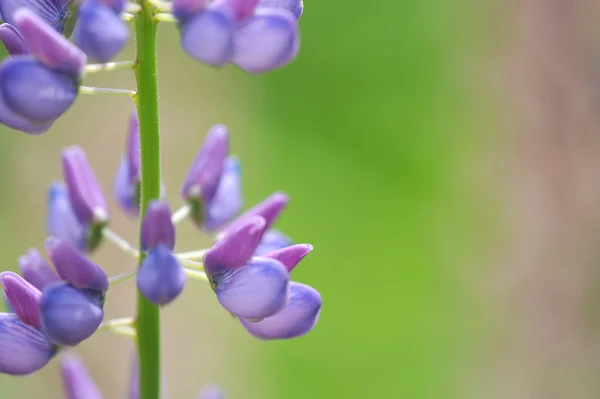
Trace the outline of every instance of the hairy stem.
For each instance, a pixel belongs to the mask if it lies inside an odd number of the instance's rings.
[[[152,16],[153,12],[152,7],[144,0],[138,0],[141,10],[134,19],[136,38],[137,60],[135,71],[138,89],[136,99],[140,128],[141,164],[141,213],[144,214],[150,201],[160,197],[160,145],[159,122],[156,47],[157,25]],[[137,319],[137,337],[140,371],[140,399],[159,399],[160,391],[160,317],[159,308],[147,300],[142,294],[138,292]],[[140,262],[145,257],[141,253]]]

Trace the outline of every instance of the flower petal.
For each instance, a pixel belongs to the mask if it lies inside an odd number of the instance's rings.
[[[18,262],[24,279],[26,280],[40,291],[48,285],[59,281],[57,276],[48,263],[37,249],[32,248],[27,251],[27,253],[18,258]]]
[[[39,290],[17,274],[12,272],[4,272],[0,274],[0,281],[8,300],[16,315],[26,324],[35,328],[39,329],[40,325],[39,309],[39,305],[41,294]]]
[[[215,66],[221,66],[229,62],[233,54],[233,38],[232,34],[234,25],[234,21],[230,13],[223,9],[210,8],[186,20],[181,26],[181,45],[188,55],[197,60]]]
[[[151,302],[157,305],[165,305],[173,301],[182,291],[185,285],[186,277],[182,267],[177,259],[165,245],[159,245],[151,251],[141,264],[137,274],[137,286],[140,292]]]
[[[260,0],[258,7],[265,8],[279,8],[284,9],[290,11],[298,20],[302,16],[303,10],[303,0]]]
[[[16,28],[10,24],[6,23],[0,25],[0,41],[2,41],[8,53],[13,56],[26,54],[29,52],[27,45],[24,40],[22,36]]]
[[[101,323],[104,315],[101,302],[96,295],[89,295],[64,282],[59,282],[45,288],[42,294],[40,308],[42,332],[52,341],[58,344],[73,346],[90,337],[97,329]]]
[[[46,229],[49,234],[69,243],[82,251],[87,249],[87,243],[86,228],[78,219],[74,212],[66,186],[61,182],[53,182],[48,191],[46,203],[47,210],[46,221]]]
[[[157,245],[162,245],[172,251],[175,245],[175,228],[171,220],[171,212],[167,202],[162,200],[150,201],[143,220],[141,230],[141,244],[142,250],[147,251],[154,249]]]
[[[54,27],[58,31],[62,33],[64,26],[65,19],[67,11],[67,7],[69,0],[62,0],[58,1],[54,0],[0,0],[0,17],[3,21],[14,25],[15,12],[21,8],[25,8],[34,12],[46,22]]]
[[[287,194],[283,192],[277,192],[272,194],[264,200],[252,208],[248,210],[239,217],[221,233],[221,236],[228,234],[232,230],[237,229],[240,224],[245,222],[249,218],[256,216],[260,216],[264,218],[267,224],[265,229],[267,229],[272,225],[289,202],[289,198]]]
[[[262,255],[267,258],[275,259],[282,263],[290,273],[304,257],[313,250],[313,246],[309,244],[298,244],[284,248]]]
[[[206,253],[203,260],[206,272],[211,275],[227,270],[231,270],[243,266],[253,255],[265,231],[266,224],[265,219],[259,216],[254,216],[237,225],[235,229],[228,231],[230,232],[214,244]]]
[[[292,245],[292,240],[278,230],[274,229],[270,229],[265,232],[262,238],[260,244],[255,253],[254,256],[261,256]]]
[[[87,370],[81,358],[77,355],[73,353],[69,353],[62,357],[60,365],[63,384],[67,399],[102,399],[102,394]]]
[[[244,327],[254,336],[258,338],[267,340],[274,339],[288,339],[298,337],[307,333],[313,329],[318,320],[322,304],[321,294],[312,287],[293,281],[290,285],[290,295],[289,302],[285,308],[278,313],[274,315],[257,322],[241,319],[240,320]]]
[[[289,274],[283,265],[274,259],[260,258],[254,258],[242,267],[234,270],[229,270],[212,277],[215,285],[215,291],[219,301],[224,308],[237,316],[252,319],[260,319],[271,316],[284,308],[288,300],[288,290]]]
[[[40,369],[46,365],[56,352],[56,347],[49,342],[40,331],[21,322],[15,314],[0,313],[0,373],[15,375],[24,375],[32,373]]]
[[[241,186],[241,171],[238,158],[234,156],[230,156],[225,160],[223,173],[213,197],[209,203],[205,205],[204,225],[203,226],[206,230],[211,231],[218,229],[227,223],[240,211],[243,206],[243,200]]]
[[[262,73],[282,66],[291,61],[295,53],[298,40],[297,21],[291,12],[283,9],[271,8],[258,8],[251,17],[247,18],[241,26],[234,32],[234,53],[232,62],[240,68],[252,73]]]

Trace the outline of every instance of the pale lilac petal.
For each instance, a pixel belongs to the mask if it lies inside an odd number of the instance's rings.
[[[262,238],[260,244],[255,253],[254,256],[261,256],[265,254],[273,252],[289,246],[293,244],[292,240],[278,230],[274,229],[270,229],[265,232]]]
[[[152,303],[163,306],[173,301],[182,291],[185,285],[186,280],[186,276],[181,265],[178,260],[171,252],[168,248],[162,245],[158,245],[149,253],[140,266],[137,275],[137,286],[139,291]]]
[[[61,182],[53,182],[50,187],[47,194],[46,205],[46,228],[49,235],[54,236],[69,243],[82,251],[87,250],[87,228],[78,219],[73,209],[66,186]]]
[[[284,308],[288,301],[288,292],[289,274],[283,265],[276,260],[257,257],[248,262],[245,266],[234,270],[228,270],[213,276],[217,297],[222,306],[234,315],[251,319],[260,319],[271,316]]]
[[[309,244],[298,244],[279,249],[279,250],[262,255],[264,257],[275,259],[282,263],[290,273],[304,257],[313,250],[313,246]]]
[[[253,15],[244,21],[234,34],[234,53],[231,61],[240,68],[252,73],[262,73],[282,66],[292,60],[291,55],[294,54],[298,38],[297,23],[296,19],[292,13],[283,9],[259,8]]]
[[[53,271],[48,263],[37,249],[32,248],[27,251],[27,253],[19,257],[18,261],[23,278],[30,283],[40,291],[46,286],[59,281],[58,277],[54,271]]]
[[[232,35],[234,23],[233,18],[230,13],[225,10],[210,8],[200,13],[187,19],[181,27],[181,45],[188,55],[197,60],[215,66],[221,66],[229,62],[233,54],[233,39]]]
[[[230,221],[239,212],[243,206],[243,201],[241,183],[241,170],[238,159],[234,156],[230,156],[225,160],[223,173],[220,180],[215,193],[210,202],[204,206],[205,215],[203,227],[210,232],[220,228]]]
[[[264,218],[267,224],[265,229],[267,229],[272,225],[289,202],[289,198],[287,194],[283,192],[277,192],[272,194],[264,200],[245,212],[221,233],[221,235],[225,235],[239,226],[239,224],[244,223],[249,218],[256,216],[260,216]]]
[[[290,285],[290,297],[289,302],[285,308],[278,313],[274,315],[257,322],[241,319],[240,320],[246,329],[254,336],[258,338],[267,340],[276,339],[288,339],[301,336],[312,330],[317,323],[321,309],[322,303],[321,295],[314,288],[300,283],[292,282]]]

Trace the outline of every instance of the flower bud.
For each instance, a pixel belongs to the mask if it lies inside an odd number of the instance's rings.
[[[82,251],[87,250],[88,247],[86,226],[81,223],[75,214],[70,200],[68,191],[65,185],[61,182],[53,182],[48,191],[46,203],[47,210],[46,223],[47,232],[52,236],[54,236],[69,243]]]
[[[240,211],[243,206],[243,200],[241,190],[241,172],[239,162],[236,156],[230,156],[225,160],[223,173],[213,197],[209,203],[204,206],[205,211],[203,227],[208,231],[212,231],[220,228],[227,223]]]
[[[6,23],[0,25],[0,40],[4,45],[8,53],[13,56],[26,54],[29,53],[27,45],[24,40],[22,36],[16,28],[10,24]]]
[[[292,240],[278,230],[274,229],[270,229],[265,232],[257,249],[254,256],[262,256],[264,255],[292,245]]]
[[[66,399],[102,399],[101,392],[87,370],[81,358],[72,352],[63,356],[60,363],[61,376],[66,395]]]
[[[243,21],[242,25],[237,28],[234,34],[234,53],[231,61],[243,70],[253,73],[263,73],[283,66],[291,61],[297,53],[297,44],[299,40],[296,19],[290,11],[276,8],[258,8],[252,16]]]
[[[100,185],[91,167],[84,150],[77,146],[72,146],[63,150],[62,155],[62,163],[64,179],[68,189],[69,198],[74,211],[79,221],[87,226],[102,225],[108,223],[108,207]]]
[[[251,259],[265,231],[266,224],[265,219],[259,216],[254,216],[239,224],[226,235],[214,244],[206,253],[203,260],[206,272],[210,275],[218,273],[225,270],[230,270],[242,267],[245,263]]]
[[[21,321],[28,325],[37,329],[40,329],[39,305],[41,294],[39,290],[17,274],[12,272],[2,272],[0,275],[0,283],[12,308]]]
[[[141,244],[142,250],[147,251],[154,249],[157,245],[162,245],[172,251],[175,245],[175,228],[171,220],[171,212],[167,203],[161,200],[155,200],[150,202],[146,211],[141,228]]]
[[[49,342],[43,334],[36,329],[25,324],[14,314],[0,313],[0,373],[15,375],[23,375],[30,374],[44,367],[54,355],[57,350],[56,346]]]
[[[257,322],[253,322],[242,318],[241,322],[248,332],[257,338],[266,340],[277,339],[288,339],[298,337],[307,333],[313,329],[318,320],[322,304],[321,294],[313,288],[309,286],[295,282],[290,283],[290,297],[287,306],[282,310],[274,315]]]
[[[288,272],[291,272],[304,257],[313,250],[313,246],[309,244],[297,244],[284,248],[262,255],[264,257],[278,260],[280,262],[285,266]]]
[[[215,292],[219,301],[223,307],[236,316],[251,319],[262,319],[273,315],[283,309],[288,301],[288,292],[289,274],[281,263],[273,259],[255,257],[242,267],[232,270],[227,270],[212,276]]]
[[[109,285],[107,276],[101,268],[78,251],[71,245],[66,242],[54,237],[48,237],[45,242],[46,250],[56,269],[60,277],[74,286],[79,289],[89,289],[102,292],[107,291]]]
[[[133,112],[130,119],[129,130],[125,155],[121,160],[114,184],[114,191],[117,202],[126,213],[131,216],[135,216],[139,215],[140,191],[140,150],[139,121],[136,112]]]
[[[27,251],[27,253],[19,257],[18,261],[23,278],[39,290],[43,290],[48,285],[57,282],[59,280],[56,274],[48,263],[37,249],[32,248]]]
[[[165,245],[158,245],[149,253],[140,266],[137,275],[137,286],[140,292],[152,303],[163,306],[173,301],[182,291],[185,285],[186,277],[182,267],[177,259]]]
[[[183,198],[193,203],[208,203],[214,195],[222,175],[224,162],[228,152],[229,141],[227,128],[222,125],[214,125],[209,131],[205,138],[201,148],[193,162],[189,170],[183,185],[181,194]],[[201,219],[203,214],[199,213],[194,219]]]
[[[101,324],[104,315],[101,295],[97,292],[90,291],[86,292],[78,290],[70,284],[63,282],[59,282],[45,288],[42,294],[40,305],[41,326],[44,333],[52,342],[63,345],[74,346],[91,336]]]

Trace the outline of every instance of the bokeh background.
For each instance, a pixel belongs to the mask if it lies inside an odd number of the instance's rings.
[[[180,206],[179,185],[210,124],[227,123],[233,136],[233,150],[243,160],[245,201],[248,207],[276,190],[286,190],[293,200],[277,225],[297,242],[311,242],[315,247],[292,277],[319,289],[325,300],[320,322],[312,333],[294,341],[260,342],[253,339],[219,307],[208,286],[191,280],[182,298],[162,312],[164,377],[170,398],[192,398],[204,382],[224,385],[232,399],[433,398],[597,398],[600,393],[597,372],[600,362],[600,323],[596,304],[599,298],[600,182],[600,7],[595,0],[444,1],[440,0],[366,2],[333,0],[307,3],[301,22],[303,45],[299,58],[289,67],[263,76],[251,76],[229,67],[217,71],[189,60],[178,47],[176,28],[166,25],[160,29],[160,92],[164,178],[172,207]],[[124,144],[130,99],[82,96],[74,107],[43,137],[30,137],[1,128],[0,269],[15,269],[18,256],[30,247],[43,245],[45,192],[51,180],[60,178],[60,148],[74,144],[83,145],[108,195]],[[127,339],[100,332],[77,348],[108,399],[124,397],[133,351]],[[40,373],[22,378],[0,376],[0,398],[63,398],[55,360]],[[134,312],[134,284],[128,282],[111,290],[106,307],[108,317],[124,317]],[[134,262],[106,243],[94,258],[112,275],[133,267]],[[132,88],[133,80],[128,70],[91,76],[86,85]],[[185,250],[207,246],[208,240],[186,223],[178,232],[178,248]],[[138,222],[122,216],[113,203],[112,228],[134,241]]]

